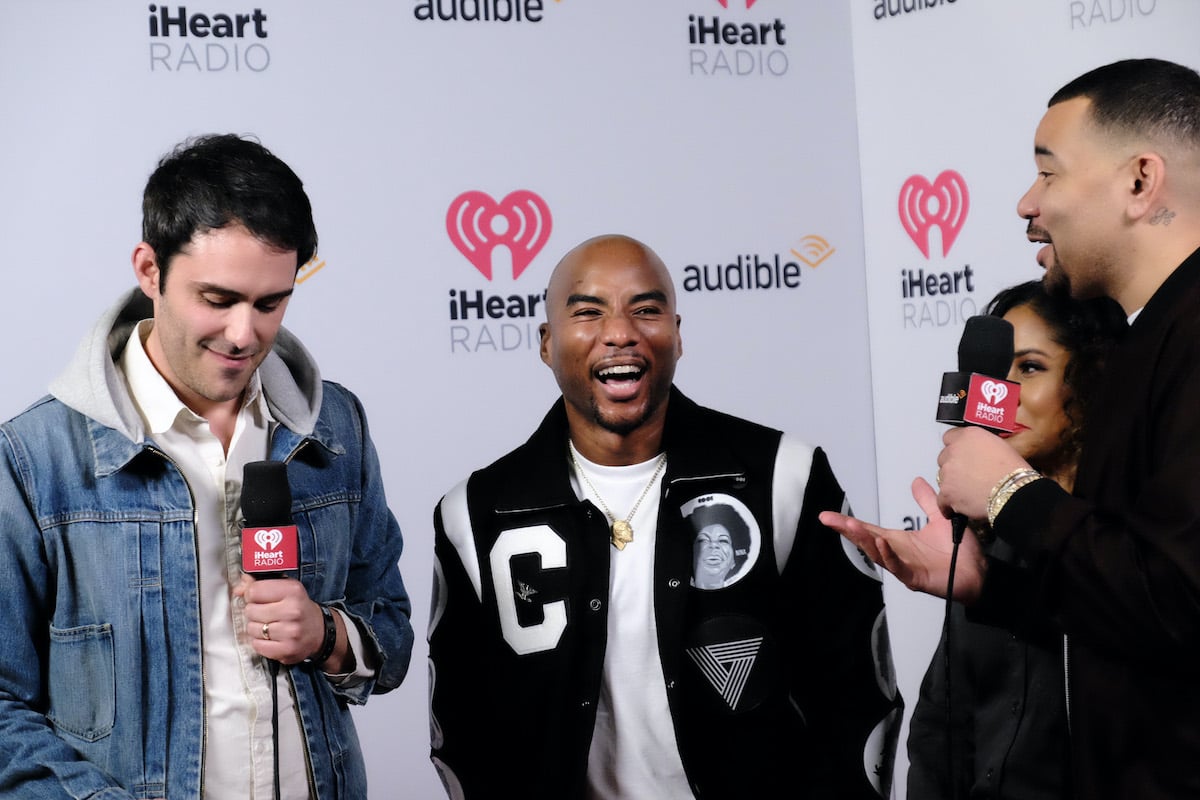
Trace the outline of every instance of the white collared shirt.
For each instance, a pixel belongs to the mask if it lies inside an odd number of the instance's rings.
[[[153,323],[145,319],[136,327],[119,362],[134,401],[153,440],[180,470],[188,484],[194,501],[203,648],[205,726],[203,776],[204,795],[209,798],[243,798],[263,800],[273,797],[274,781],[270,676],[265,661],[252,650],[243,613],[244,601],[233,597],[232,588],[240,579],[240,509],[241,477],[246,463],[267,458],[272,418],[256,371],[247,387],[227,455],[206,421],[185,406],[150,361],[142,343]],[[281,674],[278,688],[281,797],[287,800],[306,800],[311,797],[302,731],[285,677]]]

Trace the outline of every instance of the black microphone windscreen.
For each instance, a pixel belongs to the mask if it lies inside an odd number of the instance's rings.
[[[967,319],[958,350],[958,368],[960,372],[975,373],[1003,379],[1008,375],[1012,363],[1014,348],[1014,337],[1012,324],[997,316],[977,315]]]
[[[242,514],[248,527],[260,527],[291,524],[291,494],[285,462],[276,461],[257,461],[248,463],[244,467],[241,497]]]

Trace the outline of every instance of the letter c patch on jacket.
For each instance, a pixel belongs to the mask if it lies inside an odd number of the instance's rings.
[[[566,600],[562,599],[547,602],[535,599],[539,593],[535,587],[515,574],[514,563],[520,556],[537,556],[541,571],[566,568],[567,550],[564,540],[546,524],[507,530],[498,537],[489,554],[492,578],[503,637],[516,654],[525,655],[555,648],[568,624]],[[532,623],[526,604],[537,605],[540,619]]]

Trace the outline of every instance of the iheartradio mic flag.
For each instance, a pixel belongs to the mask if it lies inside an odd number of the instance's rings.
[[[1015,418],[1019,401],[1019,384],[977,373],[952,372],[944,374],[937,412],[937,421],[957,425],[973,425],[1001,432],[1012,432],[1015,427]]]
[[[244,465],[241,505],[245,520],[242,535],[242,571],[262,578],[279,577],[285,572],[298,570],[299,566],[297,527],[292,524],[291,505],[291,493],[285,463],[276,461],[256,461]]]
[[[268,527],[243,527],[242,538],[242,568],[244,572],[262,577],[262,573],[276,573],[298,570],[298,537],[296,525],[283,525]]]
[[[958,347],[958,371],[943,374],[936,419],[940,422],[956,425],[973,425],[999,432],[1012,432],[1015,427],[1015,418],[1019,401],[1020,385],[998,377],[1008,374],[1013,358],[1013,329],[1011,323],[999,317],[981,315],[968,318]]]

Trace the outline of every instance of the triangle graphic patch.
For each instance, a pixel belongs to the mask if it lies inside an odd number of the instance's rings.
[[[736,711],[762,645],[763,637],[759,636],[741,640],[689,648],[686,652],[699,668],[701,672],[732,710]]]

